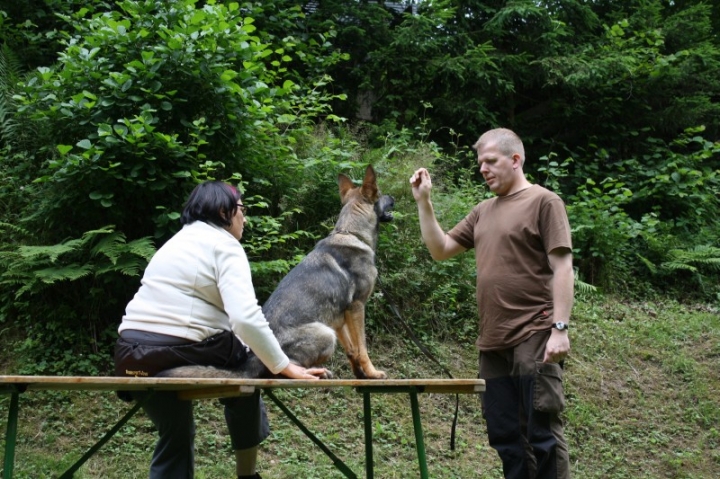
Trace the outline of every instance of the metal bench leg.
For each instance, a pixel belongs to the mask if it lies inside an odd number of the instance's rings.
[[[363,409],[365,437],[366,472],[367,479],[374,479],[373,449],[372,416],[371,410],[370,393],[366,391],[367,392],[363,392]]]
[[[4,462],[3,471],[3,479],[11,479],[13,475],[15,450],[16,441],[19,403],[19,393],[14,391],[11,395],[11,400],[7,424]]]
[[[418,400],[416,392],[411,392],[410,396],[413,420],[416,442],[416,446],[420,470],[420,475],[421,479],[427,479],[429,478],[425,452],[423,434],[420,416]]]

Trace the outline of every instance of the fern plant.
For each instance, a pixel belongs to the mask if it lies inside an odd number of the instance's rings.
[[[12,97],[16,89],[16,85],[20,80],[22,75],[21,68],[21,63],[18,58],[5,43],[0,46],[0,139],[9,143],[14,139],[17,125],[13,119],[14,107]]]
[[[580,279],[579,268],[574,268],[574,288],[576,293],[580,295],[587,296],[593,295],[599,292],[598,288],[590,283],[585,282]]]
[[[130,276],[138,276],[154,253],[155,248],[150,238],[142,238],[128,243],[123,233],[115,231],[112,225],[96,230],[85,232],[81,238],[67,240],[55,245],[27,246],[20,246],[16,250],[0,252],[0,265],[4,270],[0,277],[0,285],[17,287],[15,299],[27,294],[36,294],[45,288],[56,283],[66,281],[75,281],[83,277],[92,276],[98,277],[114,273],[119,273]]]
[[[713,271],[720,271],[720,248],[708,245],[698,245],[690,249],[673,249],[668,252],[669,259],[660,265],[662,269],[669,271],[685,270],[694,273],[698,273],[703,269],[707,269]]]
[[[715,279],[709,283],[715,285],[715,297],[720,300],[720,291],[717,287],[720,274],[720,248],[710,245],[697,245],[689,249],[675,248],[667,250],[664,260],[657,265],[647,258],[638,256],[653,275],[658,275],[674,277],[676,282],[682,283],[682,289],[689,292],[689,285],[696,285],[686,281],[688,276],[695,281],[704,297],[712,297],[712,292],[707,290],[708,277]]]
[[[53,245],[30,245],[12,246],[6,243],[0,253],[0,322],[22,331],[22,339],[14,347],[17,372],[27,374],[97,374],[107,372],[111,365],[113,337],[120,319],[117,315],[137,288],[138,278],[155,251],[155,246],[148,237],[128,242],[124,234],[115,230],[113,226],[106,227],[86,232],[79,238],[72,238]],[[11,231],[29,238],[28,232],[6,224],[0,224],[0,231]]]

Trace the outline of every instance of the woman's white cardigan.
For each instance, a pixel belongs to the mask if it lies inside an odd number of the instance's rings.
[[[272,332],[257,300],[252,282],[248,259],[239,241],[225,229],[200,221],[185,226],[155,253],[144,273],[139,290],[127,306],[119,331],[130,329],[170,335],[194,341],[200,341],[223,331],[231,330],[253,351],[272,373],[279,373],[290,363]]]

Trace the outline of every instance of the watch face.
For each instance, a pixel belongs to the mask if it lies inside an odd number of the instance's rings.
[[[559,330],[564,330],[568,329],[567,325],[566,324],[562,322],[559,322],[554,324],[554,327]]]

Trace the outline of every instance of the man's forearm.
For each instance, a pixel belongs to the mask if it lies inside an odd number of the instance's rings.
[[[429,200],[426,202],[418,202],[418,210],[421,233],[424,242],[434,260],[438,260],[447,259],[444,255],[446,234],[440,226],[435,216],[432,204]]]

